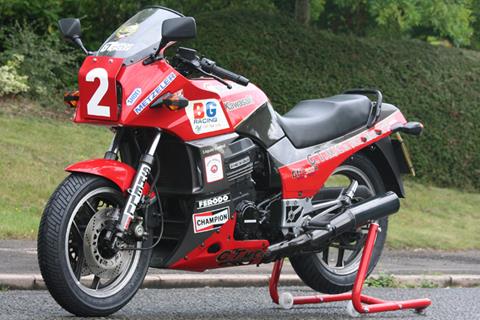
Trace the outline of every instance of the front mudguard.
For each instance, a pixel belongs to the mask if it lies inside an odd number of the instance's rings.
[[[129,189],[136,174],[136,170],[130,166],[122,162],[114,160],[104,159],[93,159],[79,162],[71,165],[64,169],[68,172],[76,172],[89,174],[99,176],[111,181],[118,186],[121,191],[125,193]],[[144,188],[144,194],[148,194],[150,188],[147,182]]]

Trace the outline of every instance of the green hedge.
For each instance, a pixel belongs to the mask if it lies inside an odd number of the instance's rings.
[[[418,41],[387,41],[335,35],[299,25],[291,19],[271,13],[236,10],[197,15],[198,41],[182,45],[194,47],[220,65],[243,74],[265,91],[278,111],[285,112],[300,100],[334,95],[348,88],[367,87],[379,87],[384,94],[384,101],[398,106],[410,120],[419,120],[425,124],[425,134],[418,138],[407,138],[414,160],[418,175],[422,180],[442,186],[451,186],[468,189],[480,189],[480,130],[476,129],[480,122],[480,52],[435,47]]]

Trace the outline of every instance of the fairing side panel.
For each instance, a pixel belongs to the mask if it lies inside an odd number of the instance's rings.
[[[268,100],[267,96],[257,87],[251,83],[246,86],[243,86],[230,81],[226,81],[231,85],[231,89],[215,80],[209,79],[195,79],[191,81],[193,85],[202,90],[205,90],[217,93],[221,100],[231,124],[234,128],[247,118],[261,106],[267,102]]]
[[[116,125],[136,127],[155,127],[160,128],[178,137],[185,142],[233,132],[234,128],[268,100],[265,94],[254,85],[250,84],[245,87],[229,81],[231,89],[215,80],[209,79],[187,79],[163,60],[144,65],[142,61],[125,66],[122,59],[103,57],[87,57],[79,72],[80,95],[79,106],[76,111],[75,122],[103,125]],[[98,78],[86,79],[88,74],[95,70],[102,69],[108,76],[108,89],[98,104],[112,115],[106,116],[93,116],[87,111],[87,107],[94,99],[94,95],[99,93],[101,84]],[[163,107],[151,108],[152,103],[167,93],[183,95],[189,102],[188,107],[173,111]]]
[[[379,121],[370,129],[362,128],[342,137],[319,145],[297,150],[286,137],[282,139],[268,149],[269,154],[273,158],[281,176],[283,197],[286,198],[296,198],[313,197],[321,188],[325,182],[335,169],[350,156],[366,147],[375,143],[387,137],[391,134],[391,127],[397,123],[407,123],[402,113],[395,108],[385,112]]]
[[[115,125],[137,127],[153,127],[160,128],[178,137],[184,141],[194,140],[233,132],[233,128],[227,115],[220,97],[217,93],[200,87],[190,80],[184,77],[163,60],[145,65],[141,62],[122,67],[119,72],[115,71],[115,76],[109,74],[109,82],[115,80],[121,90],[121,97],[116,102],[100,100],[100,104],[106,105],[112,110],[119,110],[120,114],[118,120],[110,119],[103,120],[84,117],[86,103],[82,103],[76,112],[75,122],[103,125]],[[163,107],[150,108],[151,104],[166,93],[180,93],[190,101],[188,107],[173,111]],[[94,68],[107,68],[109,60],[88,56],[79,74],[82,77]],[[85,95],[83,99],[91,101],[91,96]],[[98,87],[100,81],[96,80],[93,85]],[[113,60],[116,64],[118,60]]]
[[[263,147],[268,148],[285,136],[285,133],[277,121],[275,112],[269,102],[266,102],[258,108],[246,119],[236,127],[236,132],[251,137],[260,143]]]

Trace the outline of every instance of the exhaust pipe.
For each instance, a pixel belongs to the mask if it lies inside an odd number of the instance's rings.
[[[271,261],[281,257],[296,253],[303,249],[316,250],[327,244],[331,239],[343,233],[353,231],[357,228],[368,223],[369,221],[373,221],[395,213],[400,209],[400,202],[398,196],[393,192],[387,192],[387,193],[359,203],[352,206],[342,213],[331,220],[326,224],[322,223],[323,229],[305,233],[289,241],[284,241],[273,245],[268,248],[266,255],[266,260]],[[316,222],[322,221],[326,217],[316,216],[308,224],[315,227]]]

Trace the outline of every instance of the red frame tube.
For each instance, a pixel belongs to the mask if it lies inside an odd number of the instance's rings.
[[[379,225],[373,222],[370,226],[361,260],[356,278],[351,292],[338,294],[326,295],[298,296],[293,298],[293,305],[304,304],[311,304],[344,301],[352,301],[353,306],[358,313],[373,313],[391,311],[406,309],[414,309],[419,312],[431,305],[431,299],[420,299],[400,301],[387,301],[362,294],[363,285],[365,281],[379,226]],[[283,264],[283,258],[275,262],[273,268],[269,284],[269,291],[273,302],[279,304],[278,284]]]

